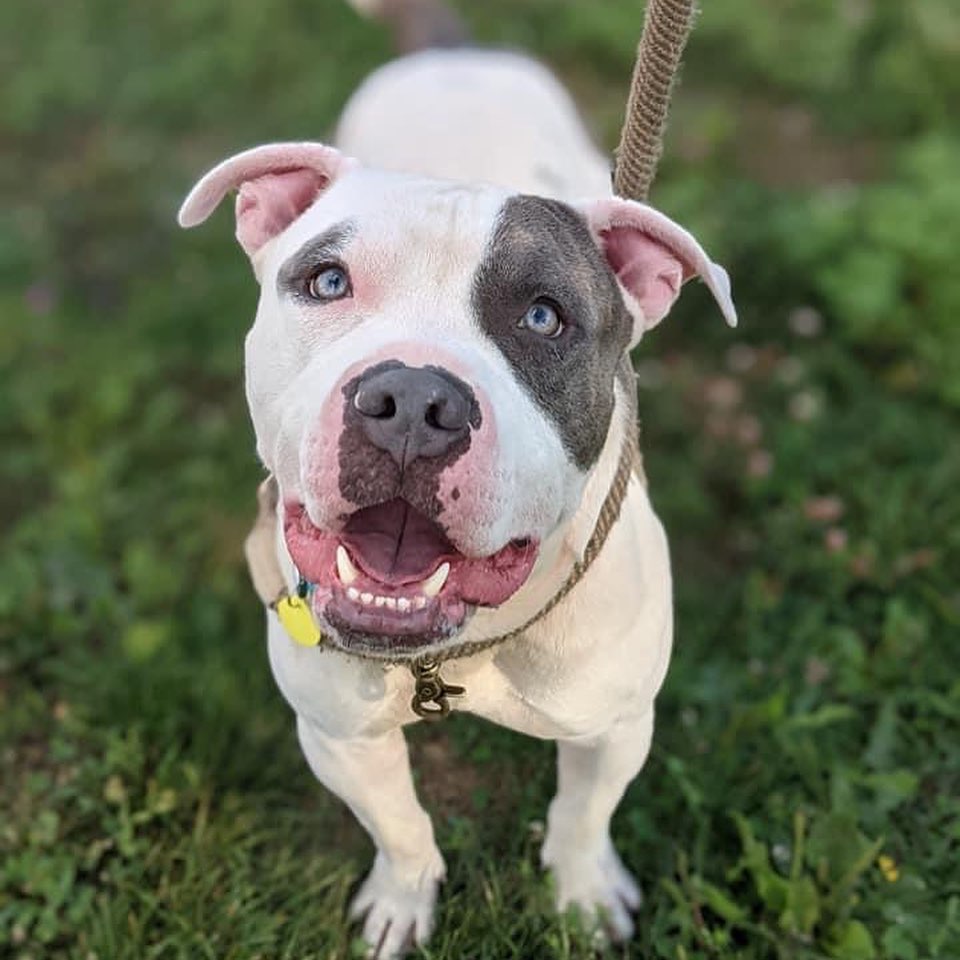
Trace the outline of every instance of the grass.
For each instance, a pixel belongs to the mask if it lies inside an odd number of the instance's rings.
[[[960,956],[960,474],[956,249],[960,248],[956,72],[947,69],[960,29],[947,0],[914,10],[883,0],[857,13],[828,3],[767,5],[707,4],[689,51],[656,203],[694,229],[731,269],[743,325],[726,333],[701,291],[689,289],[676,313],[637,353],[647,466],[657,507],[672,536],[679,642],[660,705],[653,755],[614,819],[615,841],[648,895],[628,957],[949,960]],[[261,616],[239,552],[259,474],[240,386],[241,343],[255,291],[225,216],[194,236],[176,233],[172,216],[183,191],[212,160],[261,139],[323,135],[355,82],[390,54],[386,36],[336,0],[130,5],[94,0],[57,7],[18,0],[0,7],[2,126],[0,265],[0,782],[0,955],[36,960],[354,957],[362,952],[342,908],[369,861],[369,845],[349,814],[311,780],[265,662]],[[552,748],[464,716],[411,734],[418,780],[451,870],[427,958],[580,958],[592,953],[573,921],[556,919],[536,857],[553,779]],[[483,40],[532,48],[554,64],[574,88],[608,146],[615,136],[639,18],[629,3],[492,2],[463,7]]]

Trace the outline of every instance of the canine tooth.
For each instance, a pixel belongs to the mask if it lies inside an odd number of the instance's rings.
[[[411,602],[407,597],[402,597],[397,600],[397,607],[399,611],[404,612],[408,612],[411,608]]]
[[[425,608],[428,602],[427,596],[419,595],[414,600],[414,608],[418,610]]]
[[[338,545],[336,552],[336,564],[339,578],[343,584],[348,586],[354,582],[358,576],[358,572],[345,549],[342,545]]]
[[[420,587],[424,595],[429,598],[434,598],[439,594],[446,581],[450,571],[450,564],[447,562],[443,562],[432,575],[421,583]]]
[[[384,606],[387,602],[387,598],[379,595],[374,597],[374,603],[375,607],[379,608]]]
[[[397,599],[390,597],[385,598],[385,603],[388,609],[395,610],[397,609]]]
[[[359,591],[352,587],[347,588],[347,594],[350,599],[355,601],[359,599],[360,595]]]
[[[363,592],[360,597],[362,604],[369,605],[374,600],[372,593]]]

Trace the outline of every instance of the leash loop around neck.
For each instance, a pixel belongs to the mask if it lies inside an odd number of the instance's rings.
[[[465,642],[442,651],[437,655],[444,660],[456,659],[471,655],[520,637],[549,614],[578,584],[597,557],[619,517],[631,478],[639,471],[640,462],[636,436],[624,440],[617,469],[601,508],[591,536],[580,559],[576,561],[567,577],[557,591],[532,617],[516,628],[504,634],[488,639]]]
[[[518,627],[504,634],[483,640],[465,642],[434,654],[403,660],[394,660],[365,656],[388,665],[403,663],[409,666],[415,682],[411,708],[416,715],[428,720],[443,719],[452,709],[448,698],[463,695],[466,689],[445,682],[440,675],[441,666],[446,661],[471,655],[518,638],[549,614],[570,592],[582,578],[599,554],[619,516],[631,479],[639,471],[639,455],[635,435],[624,441],[617,469],[601,508],[591,536],[581,556],[555,594],[533,616]],[[324,639],[311,613],[309,601],[300,588],[291,593],[279,564],[276,551],[276,531],[278,492],[275,479],[271,474],[258,488],[258,516],[245,542],[245,553],[249,570],[255,589],[264,605],[276,612],[285,630],[294,642],[307,647],[320,645]]]

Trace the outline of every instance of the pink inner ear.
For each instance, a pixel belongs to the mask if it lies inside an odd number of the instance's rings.
[[[648,328],[659,322],[668,312],[678,295],[683,282],[687,276],[683,262],[665,246],[650,236],[632,227],[612,227],[600,232],[608,262],[622,284],[640,305]]]
[[[314,169],[299,168],[283,172],[269,173],[242,184],[236,200],[236,237],[248,255],[252,255],[268,241],[281,232],[310,206],[327,183],[329,179]]]

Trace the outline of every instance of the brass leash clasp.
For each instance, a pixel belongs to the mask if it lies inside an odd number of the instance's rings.
[[[426,657],[416,660],[410,667],[415,680],[415,689],[410,708],[420,717],[429,721],[441,720],[451,711],[448,697],[464,695],[465,687],[446,684],[439,674],[441,664],[436,658]]]

